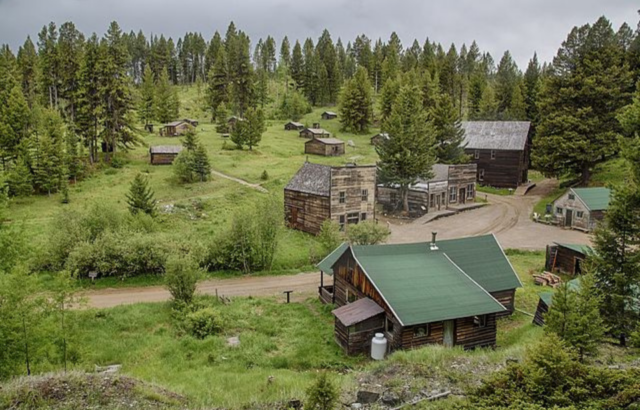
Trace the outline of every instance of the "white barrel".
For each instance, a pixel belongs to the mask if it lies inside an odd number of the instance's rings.
[[[372,339],[371,346],[371,358],[375,360],[383,360],[385,356],[387,349],[387,340],[382,333],[376,333],[374,338]]]

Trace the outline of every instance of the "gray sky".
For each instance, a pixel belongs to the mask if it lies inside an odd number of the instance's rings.
[[[278,44],[285,34],[291,39],[318,38],[324,28],[328,28],[334,41],[340,36],[345,44],[361,32],[373,39],[380,37],[387,40],[392,31],[396,31],[405,45],[409,47],[415,37],[422,44],[426,37],[441,43],[447,48],[453,41],[458,46],[476,40],[483,51],[489,51],[497,62],[505,50],[510,50],[522,70],[535,50],[543,61],[550,61],[573,26],[595,21],[601,15],[608,16],[616,30],[625,21],[635,30],[640,6],[637,0],[385,0],[199,0],[0,0],[0,43],[9,43],[15,50],[29,34],[35,42],[40,27],[53,20],[58,24],[71,19],[83,33],[97,32],[102,35],[111,20],[116,20],[125,31],[142,29],[145,33],[164,34],[175,38],[189,31],[201,32],[208,41],[215,30],[224,34],[229,21],[233,20],[237,27],[247,32],[255,43],[259,37],[274,36]]]

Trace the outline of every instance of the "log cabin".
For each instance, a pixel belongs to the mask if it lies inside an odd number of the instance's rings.
[[[421,179],[415,184],[410,186],[408,196],[410,213],[420,215],[426,213],[446,209],[451,205],[460,205],[475,202],[476,194],[476,164],[461,164],[457,165],[435,164],[432,168],[432,177],[428,179]],[[378,203],[382,204],[386,210],[391,211],[401,209],[400,190],[397,186],[380,184],[377,188],[377,197]]]
[[[520,185],[528,182],[528,170],[530,163],[531,131],[530,122],[520,121],[467,121],[462,123],[464,134],[465,153],[471,157],[470,162],[477,164],[477,181],[481,184],[501,188],[516,188]]]
[[[187,123],[188,123],[194,127],[197,127],[199,125],[199,121],[198,120],[185,118],[185,119],[182,120]]]
[[[176,121],[166,124],[161,128],[160,133],[161,136],[178,136],[182,135],[187,132],[194,130],[194,127],[188,122],[183,121],[185,120],[179,120],[181,121]]]
[[[331,120],[337,118],[337,113],[330,111],[326,111],[321,114],[321,118],[325,120]]]
[[[572,275],[578,275],[582,273],[582,269],[584,262],[588,255],[593,253],[593,248],[587,245],[560,243],[556,242],[550,245],[547,245],[546,250],[545,270],[552,272],[560,272]]]
[[[284,125],[284,129],[288,131],[301,131],[305,128],[304,125],[304,124],[298,122],[290,121]]]
[[[359,246],[343,244],[318,265],[321,271],[321,284],[325,274],[333,275],[333,284],[320,287],[320,297],[323,302],[333,301],[338,308],[334,310],[336,342],[350,355],[367,352],[374,333],[383,333],[388,340],[390,350],[413,348],[429,344],[442,344],[446,346],[461,346],[466,349],[496,346],[496,318],[513,312],[514,289],[522,285],[494,235],[436,241],[435,233],[431,243]]]
[[[150,165],[163,165],[172,164],[175,159],[181,151],[182,151],[183,147],[179,145],[173,145],[169,146],[151,146],[149,150],[150,156]]]
[[[371,145],[377,145],[383,143],[384,141],[389,139],[389,137],[388,133],[379,133],[370,138]]]
[[[331,134],[327,131],[321,128],[317,127],[313,127],[309,128],[305,128],[301,130],[299,136],[303,138],[311,139],[316,138],[329,138]]]
[[[563,227],[590,232],[595,228],[598,222],[603,220],[609,205],[610,199],[610,189],[602,187],[596,187],[594,188],[572,188],[553,202],[552,209],[554,222],[558,225]]]
[[[376,166],[360,166],[352,165],[340,167],[335,167],[305,162],[284,189],[285,205],[285,222],[288,227],[317,235],[324,221],[330,219],[339,224],[341,230],[348,230],[348,225],[375,218],[375,202]]]
[[[340,156],[345,154],[345,145],[344,141],[334,138],[315,138],[315,137],[305,143],[305,148],[304,152],[307,154],[311,154],[325,156]]]

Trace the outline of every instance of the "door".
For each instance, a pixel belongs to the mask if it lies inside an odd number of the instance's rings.
[[[571,227],[572,225],[573,214],[573,210],[569,209],[566,209],[565,218],[565,226],[567,227]]]
[[[577,275],[582,273],[582,267],[581,269],[583,259],[575,257],[574,268],[574,274]]]
[[[440,210],[441,202],[439,194],[436,198],[436,204],[437,210]]]
[[[446,320],[448,321],[444,321],[444,330],[443,345],[446,347],[453,347],[453,346],[455,342],[455,324],[454,320]]]
[[[290,217],[289,224],[291,228],[297,228],[298,208],[294,207],[292,207]]]
[[[466,203],[466,189],[464,188],[460,188],[459,191],[459,196],[458,201],[461,205],[462,204]]]

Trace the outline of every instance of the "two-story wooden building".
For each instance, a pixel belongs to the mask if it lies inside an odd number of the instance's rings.
[[[496,345],[496,317],[513,313],[515,289],[522,285],[501,247],[493,235],[438,241],[434,238],[431,243],[361,246],[343,244],[318,265],[321,271],[321,283],[325,274],[333,275],[333,285],[320,288],[321,300],[334,302],[338,308],[334,310],[336,339],[349,355],[368,351],[374,333],[384,333],[391,350],[411,348],[428,344],[459,345],[467,349]]]
[[[359,166],[353,165],[337,167],[306,162],[288,183],[284,190],[285,221],[288,227],[314,234],[318,234],[324,221],[328,219],[334,220],[344,231],[348,225],[375,218],[376,166]]]
[[[553,202],[552,207],[553,217],[556,224],[564,227],[581,230],[588,232],[592,231],[596,226],[598,222],[603,220],[609,205],[611,193],[609,189],[604,187],[595,187],[593,188],[572,188]]]
[[[516,188],[521,184],[528,182],[528,171],[530,163],[530,149],[531,143],[530,122],[522,121],[468,121],[462,123],[464,134],[465,153],[470,156],[472,162],[477,164],[477,181],[482,185],[505,188]]]
[[[445,209],[451,205],[460,205],[475,201],[476,193],[476,177],[477,171],[476,164],[461,164],[457,165],[435,164],[432,168],[432,177],[428,179],[422,179],[409,188],[408,197],[410,211],[420,214]],[[399,188],[388,184],[379,184],[377,190],[377,201],[389,210],[396,210],[402,207]]]

